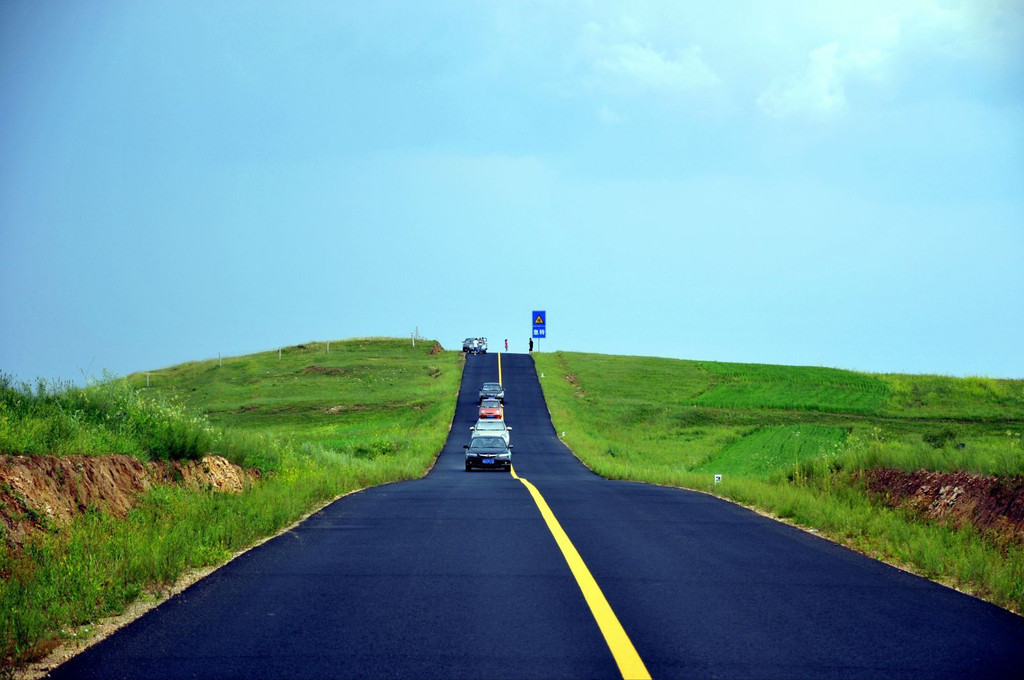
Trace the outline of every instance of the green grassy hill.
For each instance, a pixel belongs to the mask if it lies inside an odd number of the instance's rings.
[[[462,353],[435,350],[433,341],[420,341],[414,348],[409,340],[378,338],[330,342],[313,342],[258,354],[188,363],[154,372],[129,376],[129,382],[138,390],[171,398],[202,414],[211,424],[237,431],[286,438],[361,458],[389,455],[395,460],[410,460],[412,470],[422,470],[443,445],[452,417],[461,374]]]
[[[866,479],[875,471],[888,469],[970,473],[992,478],[1000,496],[1024,497],[1024,381],[860,373],[827,368],[754,365],[571,353],[534,354],[553,422],[575,453],[599,475],[706,490],[813,528],[866,553],[900,564],[1018,611],[1024,611],[1024,535],[1007,520],[1001,525],[979,527],[963,521],[934,521],[907,507],[889,507],[878,494],[868,493]]]

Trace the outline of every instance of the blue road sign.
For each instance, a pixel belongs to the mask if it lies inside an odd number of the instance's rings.
[[[532,318],[533,338],[546,338],[546,311],[541,310],[532,312]]]

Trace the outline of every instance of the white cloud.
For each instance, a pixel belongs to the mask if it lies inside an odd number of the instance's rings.
[[[1007,36],[1018,34],[1024,12],[1012,10],[1012,3],[1001,0],[976,0],[972,2],[917,0],[893,3],[882,0],[864,0],[846,5],[830,4],[794,17],[805,45],[818,45],[805,53],[801,65],[783,57],[767,62],[780,64],[783,70],[770,75],[769,84],[755,100],[762,111],[774,117],[824,118],[838,114],[866,101],[852,101],[847,97],[854,82],[872,86],[860,92],[877,92],[879,86],[891,86],[902,89],[913,71],[923,68],[940,68],[936,61],[970,63],[1005,58]]]
[[[594,24],[587,24],[581,43],[588,70],[583,80],[588,87],[617,94],[634,95],[650,93],[686,93],[720,84],[720,79],[705,62],[700,45],[691,45],[675,50],[673,55],[656,49],[638,36],[636,26],[627,24],[610,29]],[[617,32],[627,34],[621,37],[612,34]]]
[[[811,50],[807,55],[805,69],[800,75],[787,78],[775,78],[757,100],[758,106],[768,114],[777,117],[801,116],[806,117],[824,117],[840,113],[847,108],[846,85],[850,79],[879,83],[883,83],[888,79],[892,58],[891,49],[878,43],[854,49],[845,49],[837,42],[831,42]],[[899,31],[893,32],[891,26],[878,35],[885,35],[887,40],[894,40]]]
[[[810,51],[806,72],[798,78],[785,81],[776,80],[757,100],[758,105],[766,112],[777,117],[786,117],[797,114],[826,115],[842,110],[846,104],[846,100],[843,79],[846,59],[840,54],[840,46],[836,43],[831,43]]]
[[[595,62],[595,73],[605,87],[612,90],[671,91],[686,91],[715,84],[720,81],[702,60],[700,46],[693,46],[678,51],[675,58],[667,57],[647,46],[634,43],[621,43],[608,47],[604,55]]]

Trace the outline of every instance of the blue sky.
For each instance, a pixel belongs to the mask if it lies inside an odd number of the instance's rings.
[[[326,339],[419,333],[454,349],[470,334],[525,352],[532,310],[547,310],[549,331],[541,349],[849,368],[856,370],[1024,378],[1024,7],[1020,1],[664,2],[52,2],[2,0],[0,18],[0,370],[22,379],[85,379]]]

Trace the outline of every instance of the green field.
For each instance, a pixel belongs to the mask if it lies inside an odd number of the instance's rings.
[[[966,472],[1007,477],[1024,473],[1024,381],[858,373],[828,368],[771,366],[571,353],[534,354],[556,430],[565,432],[565,441],[586,465],[605,477],[636,480],[708,491],[811,527],[866,553],[895,562],[1018,611],[1024,611],[1024,551],[1019,540],[1010,542],[975,530],[946,528],[878,505],[864,491],[860,473],[877,468]]]
[[[844,456],[854,465],[853,455],[871,455],[870,466],[885,465],[907,469],[966,470],[982,474],[1024,474],[1020,433],[1024,430],[1024,381],[954,378],[934,376],[876,375],[824,368],[753,365],[569,353],[535,354],[538,371],[560,378],[542,382],[556,424],[563,421],[578,452],[610,477],[629,476],[639,468],[669,473],[710,470],[709,465],[763,480],[795,472],[800,460]],[[765,447],[773,451],[769,460],[743,462]],[[626,461],[633,472],[618,469]]]

